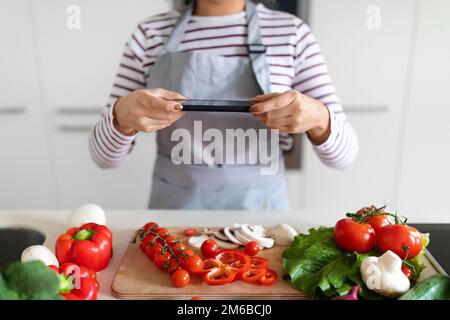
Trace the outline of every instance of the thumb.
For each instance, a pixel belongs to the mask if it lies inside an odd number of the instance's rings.
[[[189,99],[179,93],[172,91],[160,88],[159,88],[152,91],[152,94],[166,100]]]

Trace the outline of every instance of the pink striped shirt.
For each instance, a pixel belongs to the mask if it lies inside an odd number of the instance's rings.
[[[284,12],[270,10],[259,4],[257,8],[260,19],[260,25],[263,42],[267,49],[267,60],[269,67],[272,92],[282,92],[293,89],[320,101],[329,108],[331,120],[331,134],[323,144],[313,147],[320,160],[328,166],[336,168],[348,168],[354,161],[358,152],[358,139],[344,113],[319,47],[308,26],[299,18]],[[126,160],[131,151],[135,137],[121,134],[113,125],[112,111],[115,100],[135,90],[145,88],[158,54],[166,42],[180,14],[177,10],[150,17],[139,23],[126,44],[108,103],[102,118],[95,127],[90,138],[90,152],[95,162],[102,168],[116,167]],[[181,42],[180,51],[204,51],[228,57],[248,56],[246,44],[247,28],[245,12],[231,15],[218,17],[192,16]],[[287,150],[293,142],[287,134],[282,134],[280,140],[282,147]]]

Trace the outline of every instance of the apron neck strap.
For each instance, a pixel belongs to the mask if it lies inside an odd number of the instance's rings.
[[[246,4],[247,32],[247,43],[249,55],[254,73],[259,86],[260,86],[262,93],[270,93],[270,76],[266,59],[266,48],[262,41],[258,15],[255,4],[249,0],[246,0]],[[170,52],[175,52],[179,51],[180,44],[188,24],[191,18],[194,7],[195,1],[186,6],[175,26],[166,44],[161,50],[160,55]]]

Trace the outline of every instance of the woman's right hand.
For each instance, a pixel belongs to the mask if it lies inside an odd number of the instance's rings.
[[[118,99],[115,104],[114,109],[114,125],[120,132],[126,135],[131,135],[140,131],[147,132],[151,132],[159,130],[169,126],[185,114],[182,110],[182,105],[178,102],[169,100],[182,99],[188,99],[178,93],[158,88],[155,89],[142,89],[134,91],[127,95]]]

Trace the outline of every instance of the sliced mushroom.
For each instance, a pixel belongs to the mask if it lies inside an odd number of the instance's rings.
[[[297,235],[297,231],[292,227],[287,224],[283,223],[277,225],[271,230],[270,234],[275,241],[276,245],[286,246],[290,245],[293,241],[296,235]]]
[[[240,245],[244,245],[247,243],[241,241],[235,237],[235,232],[229,227],[225,227],[224,230],[225,235],[227,236],[230,241],[236,244]]]
[[[244,236],[240,230],[235,230],[234,233],[235,237],[241,242],[242,242],[244,246],[245,245],[249,242],[253,240],[249,238]]]
[[[239,245],[231,242],[223,241],[217,238],[214,239],[217,244],[220,248],[229,249],[235,249],[239,247]]]
[[[240,229],[240,231],[244,237],[251,239],[253,241],[255,241],[262,246],[267,248],[271,248],[274,244],[274,239],[266,237],[261,237],[251,230],[248,224],[243,224]]]
[[[193,236],[189,238],[188,243],[191,246],[196,248],[200,248],[204,241],[209,239],[209,237],[207,235],[203,234],[199,236]]]
[[[219,239],[224,241],[228,241],[230,240],[228,236],[224,233],[223,229],[219,229],[221,230],[214,232],[214,236]]]

